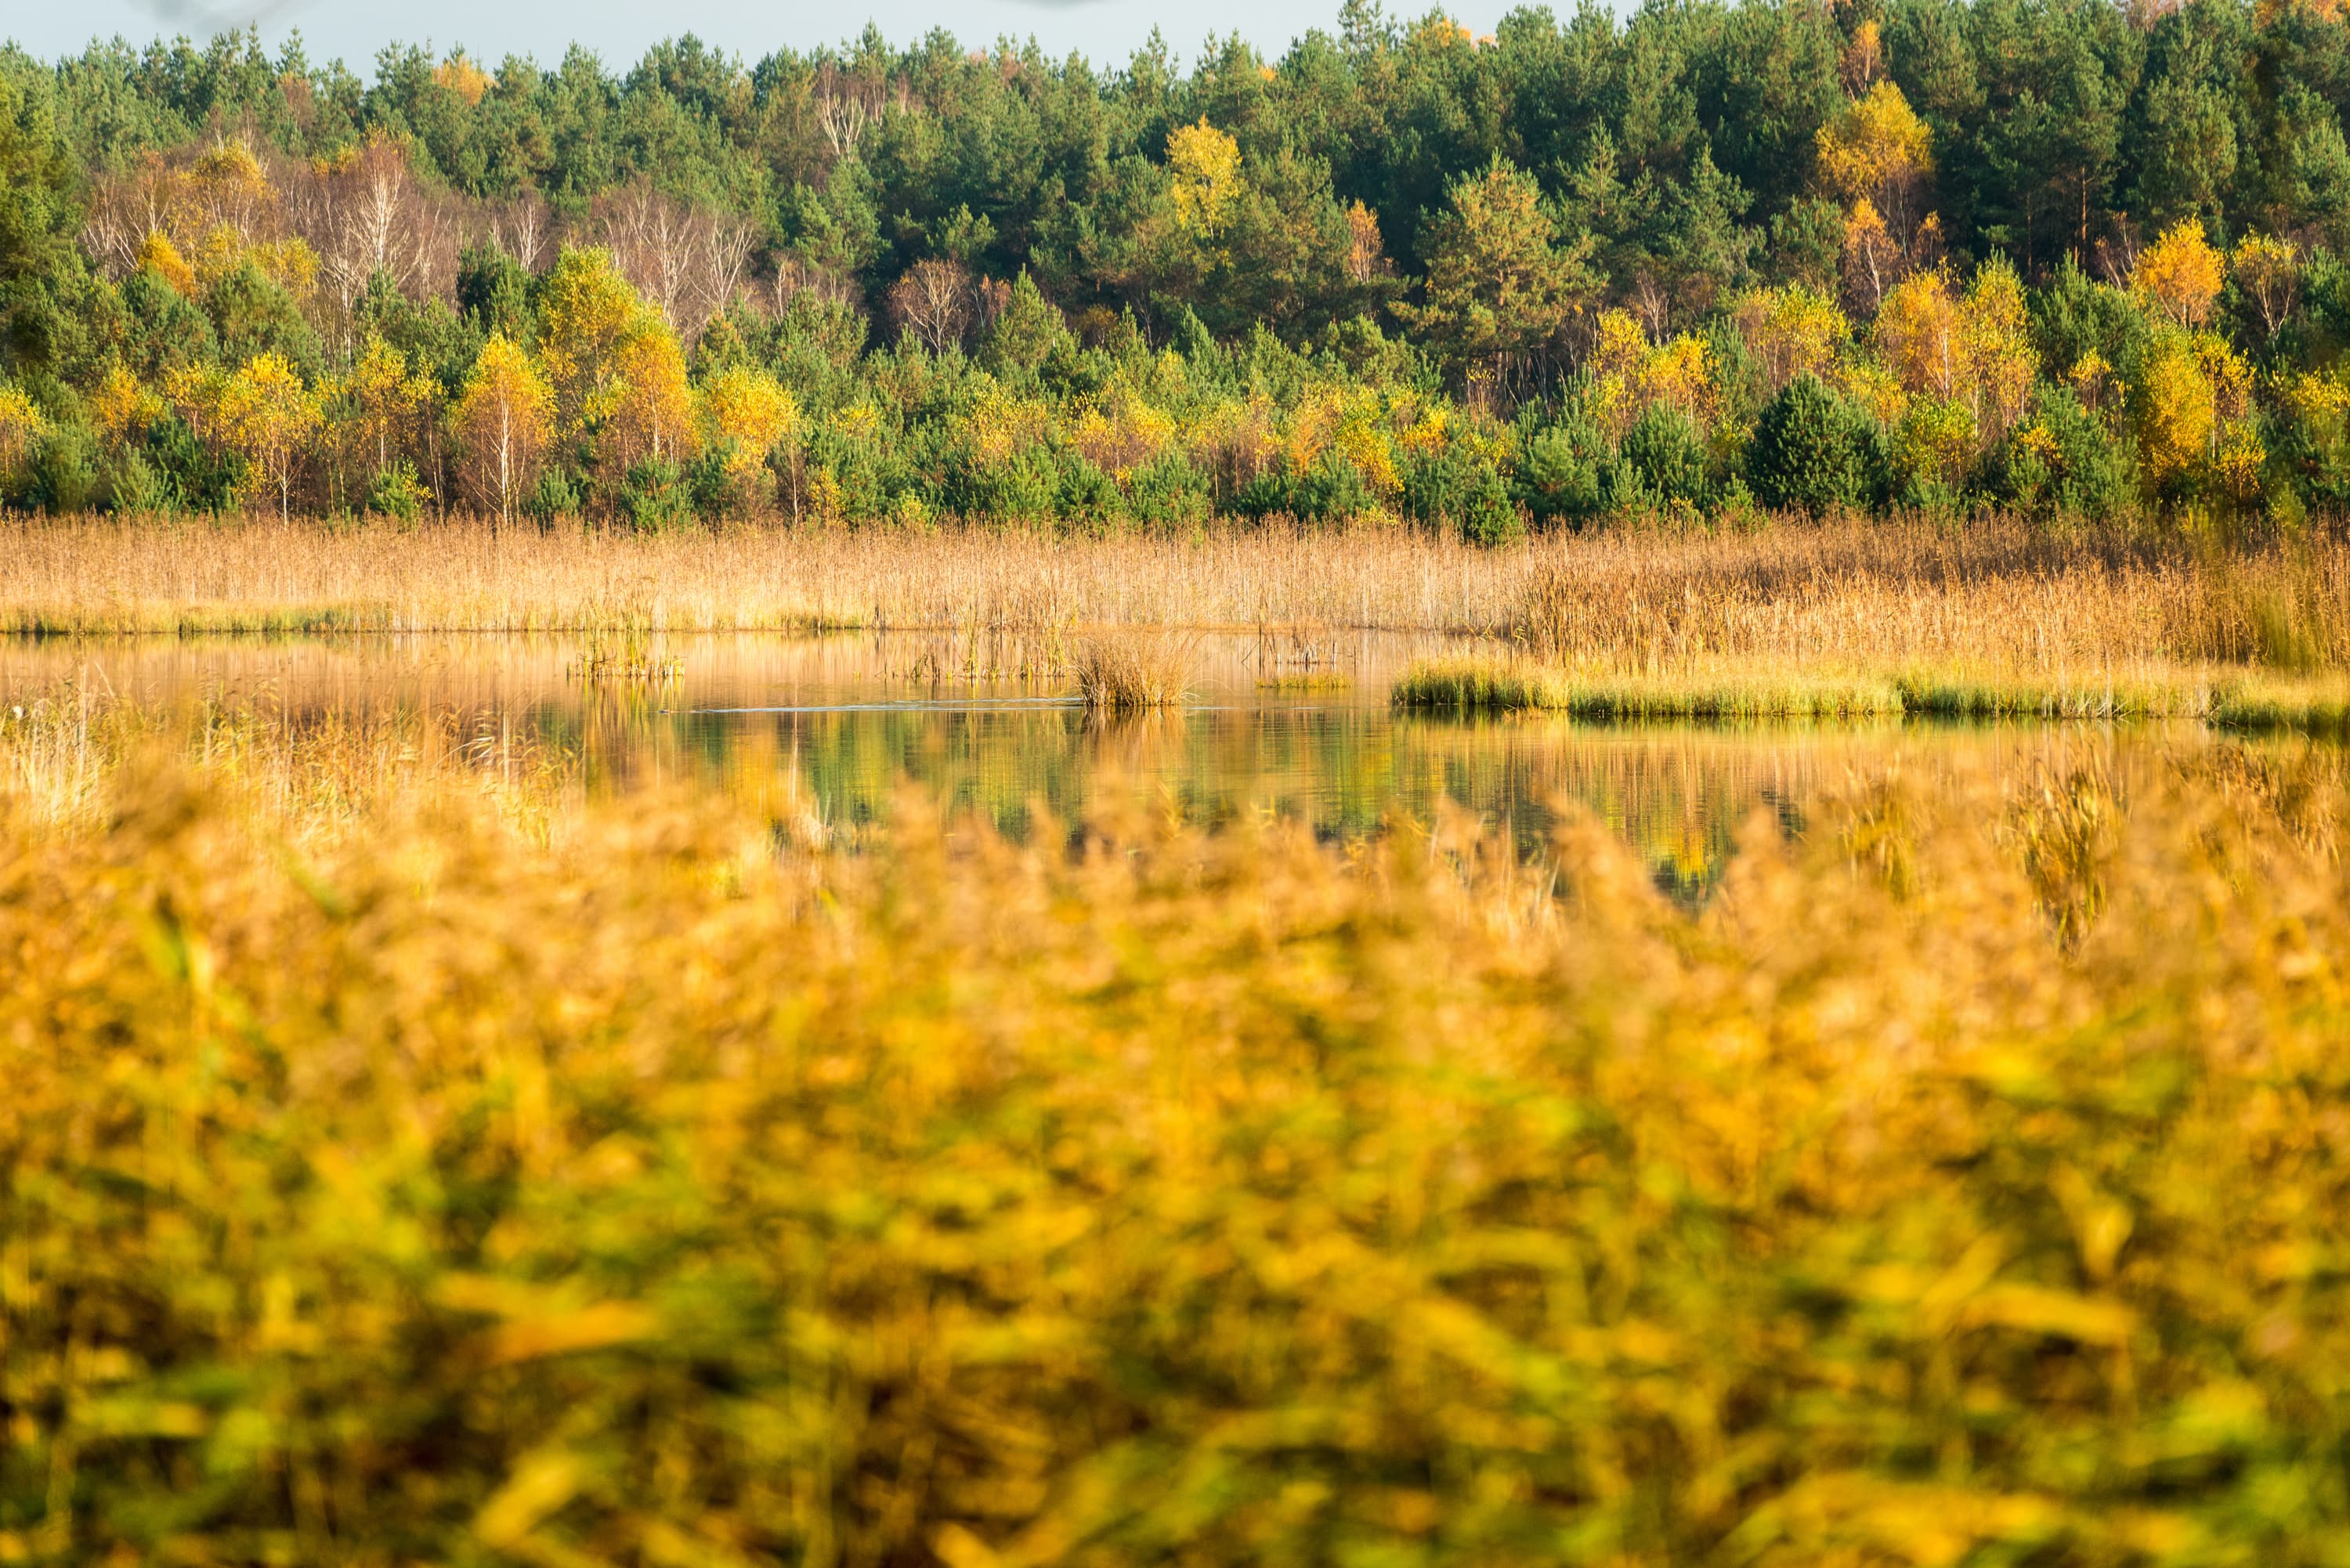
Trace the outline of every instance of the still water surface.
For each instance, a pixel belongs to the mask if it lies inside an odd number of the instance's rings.
[[[2191,732],[2061,725],[1607,726],[1535,717],[1472,719],[1393,712],[1391,680],[1411,658],[1450,646],[1440,638],[1351,633],[1269,644],[1242,634],[1198,637],[1191,701],[1179,711],[1104,721],[1070,701],[1066,681],[1020,677],[1045,650],[914,634],[671,638],[660,648],[682,660],[682,675],[667,686],[596,685],[577,679],[576,638],[477,636],[0,644],[0,684],[16,693],[78,678],[147,701],[259,700],[305,713],[396,705],[461,709],[577,755],[592,791],[739,783],[745,774],[790,772],[824,822],[850,831],[879,820],[909,779],[1018,834],[1038,805],[1066,823],[1112,794],[1208,823],[1263,813],[1298,818],[1331,838],[1371,834],[1399,816],[1427,823],[1448,800],[1537,851],[1562,810],[1589,811],[1639,849],[1661,887],[1700,897],[1725,866],[1737,829],[1759,810],[1796,832],[1824,797],[1900,770],[1923,783],[1982,772],[2021,782],[2085,765],[2135,772],[2165,748],[2228,744]]]

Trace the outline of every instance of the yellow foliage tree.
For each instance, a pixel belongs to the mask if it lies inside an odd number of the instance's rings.
[[[1908,391],[1947,400],[1956,393],[1969,372],[1959,299],[1946,270],[1939,268],[1912,275],[1899,281],[1885,295],[1870,332],[1878,358]]]
[[[249,241],[224,222],[206,229],[194,246],[187,265],[194,288],[207,287],[248,262],[265,276],[286,289],[298,302],[307,301],[315,292],[321,266],[316,252],[299,236],[264,242]]]
[[[2023,416],[2038,371],[2038,353],[2033,342],[2023,286],[2013,267],[2004,258],[1996,256],[1979,266],[1960,306],[1960,328],[1970,382],[1970,401],[1977,426],[1989,436],[2002,433]]]
[[[280,241],[251,244],[245,248],[243,258],[251,260],[267,276],[284,287],[297,302],[307,301],[315,292],[320,271],[319,258],[307,241],[296,235]]]
[[[1346,269],[1347,276],[1357,285],[1368,284],[1392,271],[1384,251],[1377,213],[1358,199],[1351,202],[1345,214],[1348,231],[1348,253]]]
[[[1801,285],[1749,291],[1732,307],[1732,320],[1746,348],[1762,369],[1766,384],[1773,393],[1804,374],[1823,377],[1851,339],[1851,323],[1832,299]]]
[[[1870,332],[1880,360],[1906,391],[1942,404],[1964,403],[1970,438],[2000,434],[2022,415],[2038,369],[2021,281],[2009,265],[1995,259],[1981,267],[1963,297],[1957,293],[1946,267],[1912,274],[1887,292]],[[1947,441],[1952,426],[1945,419],[1936,425],[1937,440]]]
[[[1972,410],[1965,400],[1923,396],[1908,399],[1895,427],[1895,461],[1904,476],[1954,487],[1964,479],[1968,465],[1979,444],[1979,429]]]
[[[574,431],[594,426],[608,415],[615,401],[614,354],[647,310],[643,300],[615,267],[608,253],[602,249],[564,249],[544,286],[540,316],[539,356],[556,399],[556,415],[564,430]]]
[[[1594,343],[1584,366],[1590,379],[1589,403],[1594,415],[1615,436],[1620,436],[1638,415],[1638,380],[1651,347],[1648,335],[1629,313],[1617,307],[1603,311],[1596,321]]]
[[[174,368],[166,373],[161,389],[165,401],[178,413],[198,438],[218,448],[225,442],[221,413],[229,377],[215,367],[194,364]]]
[[[274,351],[256,356],[225,381],[219,392],[218,414],[222,437],[248,460],[264,483],[273,483],[279,493],[282,516],[290,516],[290,479],[306,442],[323,422],[318,402],[287,359]]]
[[[2263,457],[2250,415],[2254,375],[2251,365],[2220,337],[2210,333],[2167,332],[2147,355],[2137,389],[2138,442],[2148,476],[2159,486],[2210,478],[2231,492],[2249,492]]]
[[[1933,171],[1930,129],[1913,112],[1898,87],[1889,80],[1878,80],[1861,97],[1848,100],[1842,112],[1823,124],[1814,135],[1819,175],[1831,190],[1850,201],[1871,200],[1897,220],[1907,215],[1906,194]]]
[[[244,242],[236,232],[225,223],[217,223],[203,233],[188,253],[189,260],[200,287],[208,287],[233,270],[245,254]]]
[[[1718,389],[1711,352],[1701,339],[1684,334],[1656,345],[1626,310],[1610,309],[1600,314],[1595,345],[1586,362],[1591,378],[1590,407],[1595,419],[1619,438],[1650,406],[1662,402],[1681,410],[1703,430],[1714,415]]]
[[[0,381],[0,472],[13,472],[49,431],[49,422],[21,389],[5,381]]]
[[[1395,430],[1389,412],[1377,394],[1360,388],[1345,395],[1332,444],[1380,496],[1391,498],[1401,493],[1403,476],[1396,457]]]
[[[1847,287],[1862,306],[1874,310],[1894,282],[1915,267],[1930,261],[1939,244],[1938,220],[1924,212],[1923,188],[1934,169],[1930,131],[1891,80],[1877,80],[1815,131],[1816,176],[1826,190],[1847,202],[1844,251]]]
[[[692,397],[682,351],[673,333],[657,314],[642,311],[615,346],[611,355],[612,400],[599,437],[607,458],[619,473],[646,459],[677,462],[691,454],[695,445]]]
[[[205,232],[224,227],[239,245],[250,241],[262,216],[275,206],[277,195],[256,155],[240,140],[224,140],[197,159],[173,190],[173,205],[182,211],[188,232]]]
[[[2249,233],[2234,247],[2229,266],[2240,287],[2259,311],[2267,335],[2273,338],[2292,314],[2299,296],[2303,263],[2298,246],[2288,238]]]
[[[194,298],[199,287],[193,268],[182,256],[169,236],[160,230],[151,231],[141,244],[137,257],[137,267],[153,270],[184,297]]]
[[[1879,21],[1872,18],[1861,22],[1855,29],[1840,60],[1840,70],[1846,90],[1855,95],[1865,93],[1884,74],[1885,52]]]
[[[1906,413],[1912,397],[1900,381],[1873,357],[1851,356],[1839,362],[1829,379],[1830,384],[1854,403],[1866,410],[1878,423],[1889,426],[1897,425]]]
[[[493,336],[483,348],[458,400],[453,416],[477,498],[494,508],[502,523],[510,521],[514,504],[548,441],[555,404],[554,391],[523,348],[501,334]]]
[[[150,267],[188,297],[247,259],[301,300],[313,291],[320,272],[319,256],[304,239],[289,232],[286,205],[258,156],[241,140],[222,139],[186,161],[155,151],[143,155],[133,171],[101,179],[88,236],[99,252],[135,271]],[[327,215],[313,209],[314,220]]]
[[[2089,349],[2081,354],[2065,371],[2064,379],[2084,407],[2093,412],[2103,410],[2123,392],[2110,360],[2096,350]]]
[[[2345,379],[2343,367],[2338,365],[2322,372],[2296,371],[2283,385],[2284,401],[2304,434],[2329,462],[2338,462],[2350,441],[2350,379]]]
[[[1138,469],[1158,455],[1176,433],[1175,421],[1128,387],[1118,387],[1081,401],[1066,429],[1067,441],[1086,457],[1123,483]]]
[[[1640,389],[1645,404],[1665,403],[1690,416],[1702,431],[1711,421],[1716,410],[1718,387],[1711,350],[1702,338],[1684,332],[1659,344],[1642,367]]]
[[[453,53],[433,70],[432,78],[437,85],[450,90],[470,106],[477,106],[492,84],[492,78],[461,51]]]
[[[1204,117],[1195,124],[1178,127],[1170,133],[1167,145],[1168,167],[1172,177],[1171,196],[1178,227],[1205,247],[1224,233],[1242,192],[1241,154],[1234,138],[1209,125]]]
[[[431,402],[436,388],[428,377],[411,374],[403,353],[371,332],[342,385],[356,407],[355,431],[363,443],[372,449],[373,465],[379,472],[390,466],[397,441],[405,425]]]
[[[2185,219],[2176,223],[2140,253],[2130,275],[2130,288],[2151,308],[2174,326],[2185,328],[2199,327],[2206,320],[2226,278],[2226,258],[2208,242],[2201,219]]]
[[[1871,313],[1880,308],[1887,287],[1906,272],[1903,249],[1886,224],[1874,202],[1865,196],[1856,202],[1846,216],[1843,244],[1843,267],[1848,292]]]
[[[739,477],[756,470],[777,445],[795,432],[799,424],[799,409],[792,394],[766,372],[739,364],[721,373],[704,388],[702,407],[713,439],[733,443],[725,464],[730,474]]]
[[[91,417],[99,429],[111,440],[124,441],[161,415],[162,401],[141,385],[135,374],[119,361],[112,363],[90,400]]]

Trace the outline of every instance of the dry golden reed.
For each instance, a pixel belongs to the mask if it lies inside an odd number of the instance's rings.
[[[655,631],[822,628],[993,628],[1132,624],[1245,627],[1298,622],[1496,630],[1508,623],[1530,564],[1399,527],[1326,534],[1273,528],[1179,537],[1061,538],[1012,530],[753,530],[647,535],[493,530],[468,523],[411,531],[380,524],[120,523],[94,519],[23,524],[0,563],[0,628],[48,633],[348,630],[578,630],[627,623]]]
[[[1991,518],[1961,526],[1854,520],[1729,534],[1631,531],[1551,535],[1490,551],[1402,526],[1311,532],[1277,527],[1075,540],[1001,529],[754,531],[650,535],[505,531],[464,523],[410,531],[383,524],[24,522],[0,558],[0,628],[54,632],[243,630],[719,630],[827,627],[990,628],[1145,624],[1242,628],[1372,628],[1509,636],[1545,660],[1649,668],[1717,658],[2074,668],[2126,661],[2254,661],[2297,669],[2340,663],[2350,649],[2350,549],[2333,544],[2279,545],[2241,553],[2206,549],[2183,537],[2057,536],[2022,522]]]
[[[1851,522],[1725,536],[1601,535],[1533,570],[1510,629],[1527,652],[1548,665],[1670,669],[1707,660],[1800,661],[1807,665],[2086,669],[2126,663],[2259,663],[2301,670],[2350,663],[2350,548],[2335,543],[2286,543],[2242,552],[2205,546],[2180,536],[2059,535],[2017,522],[1991,518],[1966,527]]]
[[[1072,668],[1081,699],[1088,709],[1118,711],[1179,707],[1187,697],[1196,655],[1194,639],[1183,632],[1164,628],[1127,628],[1097,634],[1080,642]]]
[[[1701,914],[1677,909],[1608,830],[1571,818],[1536,865],[1461,820],[1342,851],[1276,825],[1208,835],[1118,815],[1016,846],[908,798],[869,854],[777,859],[733,812],[644,800],[575,810],[561,850],[522,850],[489,808],[422,815],[296,849],[201,777],[120,775],[102,824],[67,838],[12,812],[0,824],[0,1559],[14,1562],[681,1564],[1560,1563],[2334,1563],[2350,1525],[2350,1286],[2339,1226],[2350,1195],[2350,907],[2339,769],[2322,750],[2221,746],[2051,765],[2018,787],[1857,774],[1796,839],[1762,816]]]
[[[454,801],[486,804],[527,843],[546,845],[580,797],[580,759],[504,707],[437,703],[425,708],[397,701],[295,709],[272,695],[208,691],[188,702],[157,703],[121,697],[93,679],[81,677],[14,697],[0,713],[0,808],[19,826],[73,837],[101,832],[120,805],[119,784],[126,771],[176,765],[213,789],[218,805],[272,833],[305,846],[379,832],[418,812]]]

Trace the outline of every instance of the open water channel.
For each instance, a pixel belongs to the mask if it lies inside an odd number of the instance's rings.
[[[2183,746],[2310,746],[2308,742],[2240,742],[2186,729],[2049,724],[1597,725],[1546,717],[1471,718],[1395,712],[1388,702],[1393,678],[1414,657],[1450,646],[1439,637],[1347,633],[1277,641],[1209,632],[1194,639],[1191,700],[1179,710],[1107,720],[1083,711],[1066,679],[1025,676],[1055,650],[922,634],[675,637],[657,645],[681,670],[666,684],[581,680],[577,638],[483,635],[0,644],[0,689],[20,693],[78,679],[144,701],[249,700],[312,714],[388,704],[460,711],[472,722],[560,748],[577,759],[590,791],[739,785],[747,775],[791,770],[799,797],[830,828],[850,834],[881,819],[906,780],[1019,834],[1037,805],[1068,823],[1110,794],[1211,824],[1257,813],[1290,816],[1335,839],[1374,833],[1399,815],[1429,822],[1448,800],[1536,850],[1562,811],[1586,810],[1638,848],[1664,888],[1700,898],[1727,863],[1738,829],[1759,809],[1794,832],[1823,797],[1901,769],[1922,784],[1985,771],[2022,783],[2086,765],[2126,775]]]

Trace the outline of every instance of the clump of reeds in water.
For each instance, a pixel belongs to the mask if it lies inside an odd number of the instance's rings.
[[[1336,628],[1319,618],[1276,623],[1262,622],[1256,627],[1253,659],[1258,674],[1257,688],[1262,691],[1301,695],[1344,691],[1352,686],[1352,679],[1337,668],[1340,659]]]
[[[1180,706],[1186,700],[1196,655],[1196,639],[1187,633],[1165,628],[1110,630],[1082,639],[1072,665],[1082,698],[1087,709],[1104,711],[1133,711]]]
[[[1026,593],[992,592],[969,606],[948,635],[935,636],[900,673],[904,679],[933,686],[1012,683],[1030,686],[1064,681],[1070,672],[1069,625],[1048,587],[1032,585]]]
[[[682,677],[683,658],[666,647],[647,620],[639,615],[625,615],[608,621],[597,620],[584,628],[580,650],[570,672],[581,680],[594,684],[670,685]]]

